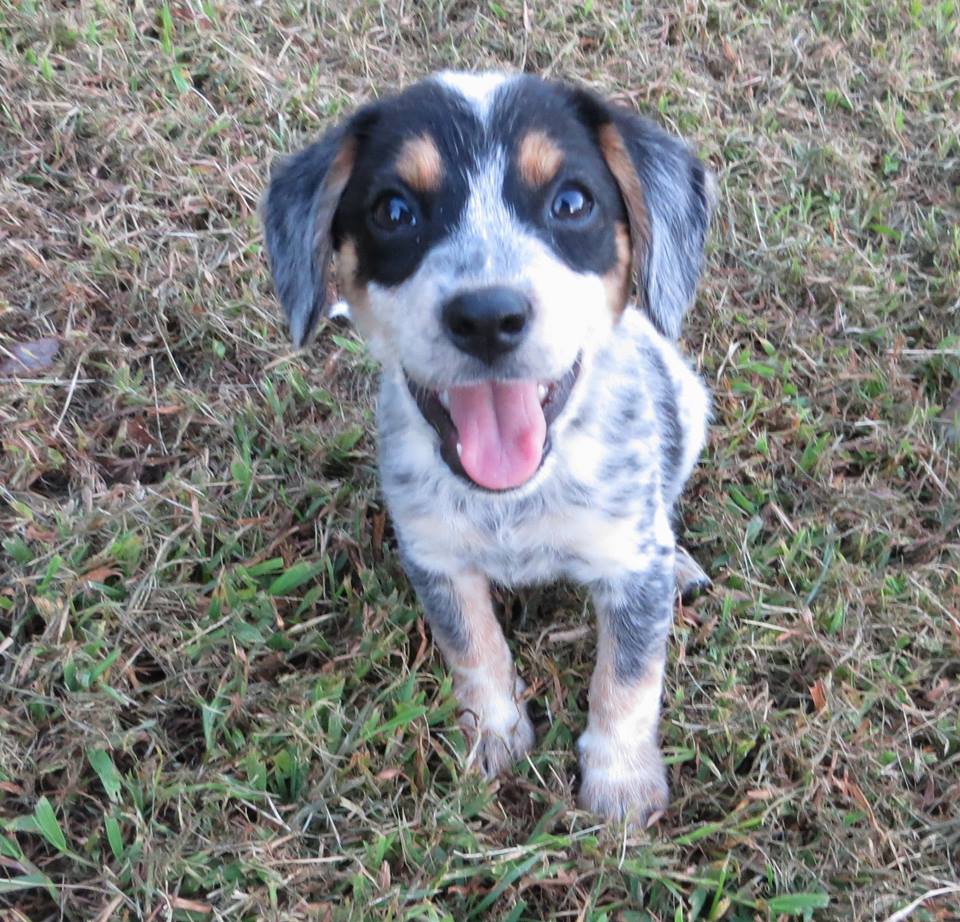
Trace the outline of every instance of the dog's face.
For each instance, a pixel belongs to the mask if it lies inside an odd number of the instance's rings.
[[[675,336],[696,284],[708,216],[705,172],[685,147],[650,124],[581,90],[519,76],[444,74],[363,109],[275,173],[265,204],[266,235],[275,279],[298,345],[310,335],[326,302],[326,271],[332,252],[337,252],[340,287],[374,355],[389,369],[404,374],[418,408],[440,435],[443,458],[457,472],[489,491],[517,488],[535,475],[550,444],[550,431],[575,402],[569,399],[628,302],[634,269],[640,279],[641,303],[664,333]]]

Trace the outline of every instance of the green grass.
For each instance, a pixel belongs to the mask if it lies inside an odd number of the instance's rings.
[[[534,3],[341,2],[0,3],[0,904],[3,921],[161,919],[710,920],[907,918],[960,918],[960,198],[960,48],[956,2],[870,2]],[[691,138],[720,175],[721,195],[703,287],[683,337],[716,398],[711,443],[684,501],[685,542],[716,579],[714,593],[676,616],[662,726],[674,802],[653,831],[626,836],[573,809],[576,738],[583,726],[593,644],[569,634],[590,620],[581,595],[551,588],[502,599],[510,640],[533,692],[539,743],[528,761],[492,786],[465,772],[452,690],[400,568],[375,481],[372,430],[373,365],[351,333],[327,329],[307,354],[290,353],[265,269],[256,209],[272,157],[299,145],[358,102],[440,67],[507,66],[578,79],[630,101]],[[59,351],[26,371],[10,355],[53,336]]]

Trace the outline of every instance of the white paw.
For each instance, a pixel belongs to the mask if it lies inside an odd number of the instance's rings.
[[[521,697],[526,685],[516,677],[512,696],[486,683],[477,681],[464,684],[457,688],[457,695],[461,710],[460,722],[467,736],[470,746],[467,762],[468,766],[477,768],[485,777],[492,778],[511,766],[530,751],[535,741],[535,733],[526,709],[526,704]]]
[[[588,730],[578,741],[581,757],[581,785],[578,797],[579,806],[607,820],[644,828],[666,809],[669,799],[666,771],[661,753],[655,743],[638,744],[627,750],[611,745],[608,739]]]
[[[685,549],[678,545],[676,549],[675,560],[675,579],[678,592],[683,602],[688,603],[712,587],[712,582],[706,573]]]

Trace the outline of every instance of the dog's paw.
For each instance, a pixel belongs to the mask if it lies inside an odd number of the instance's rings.
[[[712,587],[712,582],[706,573],[685,549],[678,545],[676,549],[675,562],[675,579],[678,592],[683,603],[687,604]]]
[[[578,799],[579,806],[611,822],[623,822],[634,827],[645,828],[666,809],[669,799],[669,790],[662,756],[655,743],[640,747],[628,754],[614,751],[607,753],[601,751],[604,747],[585,733],[579,743],[581,755],[581,783]]]
[[[461,724],[466,734],[470,747],[467,763],[469,767],[475,768],[488,778],[492,778],[509,768],[531,750],[535,741],[534,729],[521,696],[526,686],[521,679],[516,678],[512,696],[478,683],[458,689],[458,697],[461,707]]]
[[[511,767],[531,750],[534,742],[534,730],[526,714],[518,716],[516,724],[505,732],[486,728],[481,730],[478,738],[475,734],[467,766],[478,769],[488,780],[495,777]]]
[[[608,821],[625,823],[631,826],[644,828],[668,807],[669,793],[664,772],[654,773],[638,770],[626,776],[604,776],[600,770],[584,771],[578,802],[580,807]]]

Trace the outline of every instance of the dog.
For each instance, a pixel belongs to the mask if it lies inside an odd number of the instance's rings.
[[[513,587],[567,578],[589,588],[598,621],[596,666],[590,683],[588,722],[578,742],[581,770],[579,805],[605,818],[643,825],[665,810],[669,790],[657,733],[666,651],[677,585],[685,591],[707,582],[704,572],[674,543],[673,507],[704,446],[709,413],[708,392],[675,345],[685,313],[695,296],[712,208],[712,175],[686,144],[640,116],[579,87],[525,75],[443,72],[361,108],[312,145],[274,167],[261,212],[272,275],[296,347],[305,345],[331,303],[334,256],[339,290],[382,372],[377,414],[380,485],[394,523],[401,560],[452,675],[473,764],[492,777],[525,755],[536,741],[519,678],[491,600],[490,584]]]

